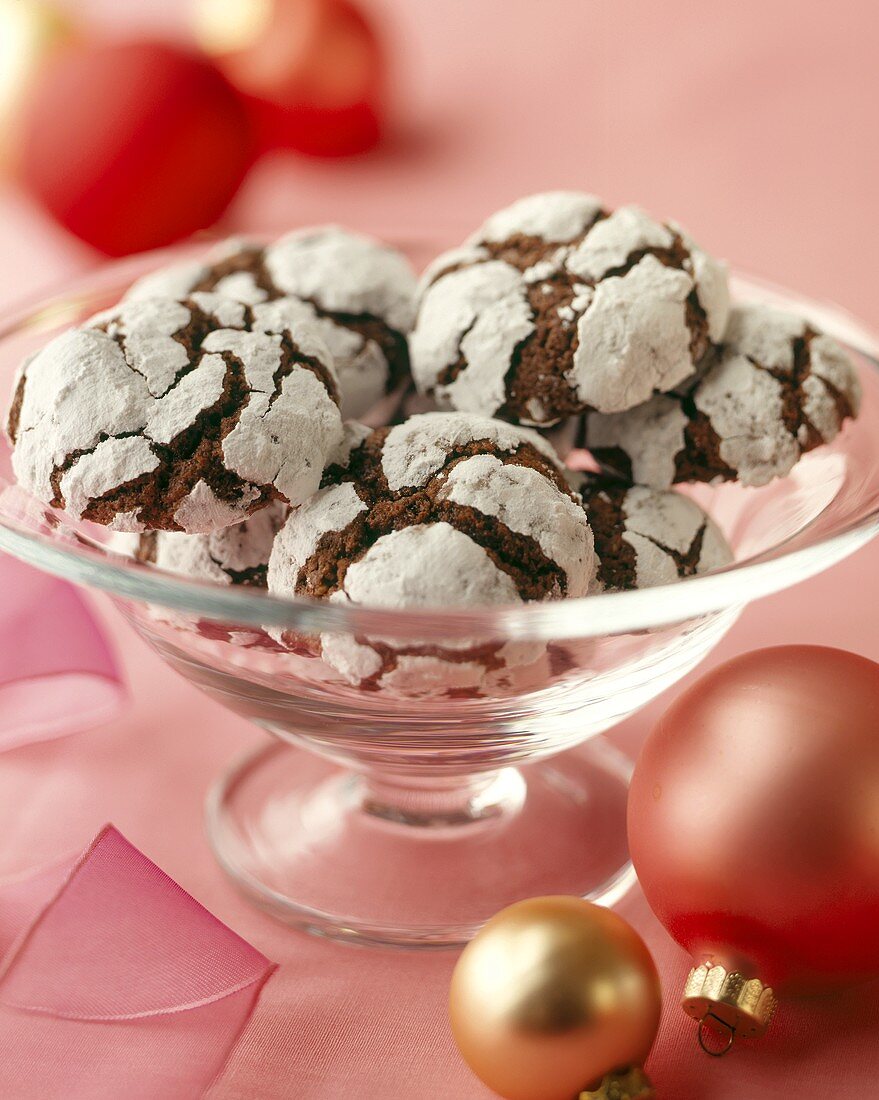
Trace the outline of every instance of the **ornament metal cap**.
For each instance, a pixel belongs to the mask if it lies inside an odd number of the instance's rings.
[[[772,1021],[777,1003],[773,990],[757,978],[745,979],[742,974],[728,970],[720,964],[705,963],[689,971],[681,1004],[684,1011],[700,1024],[698,1036],[700,1045],[707,1054],[721,1055],[730,1048],[736,1036],[749,1038],[763,1035]],[[710,1049],[704,1042],[704,1028],[713,1023],[719,1031],[727,1033],[727,1045],[720,1050]]]
[[[596,1090],[585,1090],[580,1092],[578,1100],[655,1100],[655,1092],[648,1077],[640,1067],[632,1066],[625,1069],[612,1072],[604,1076]]]

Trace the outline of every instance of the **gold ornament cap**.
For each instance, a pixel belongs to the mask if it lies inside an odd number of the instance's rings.
[[[773,990],[757,978],[746,979],[738,972],[728,970],[720,964],[705,963],[689,971],[681,1004],[685,1012],[700,1023],[699,1043],[707,1053],[723,1053],[731,1046],[735,1036],[750,1038],[763,1035],[771,1023],[777,1004]],[[708,1050],[703,1041],[701,1024],[715,1022],[721,1030],[726,1029],[729,1033],[727,1047],[720,1051]]]
[[[578,1100],[655,1100],[655,1092],[648,1077],[640,1067],[633,1066],[628,1068],[605,1075],[597,1089],[581,1091]]]

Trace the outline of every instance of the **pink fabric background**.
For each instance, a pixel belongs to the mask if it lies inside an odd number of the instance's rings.
[[[7,918],[23,917],[16,938],[0,952],[0,1095],[21,1100],[42,1100],[57,1096],[95,1100],[116,1100],[120,1097],[169,1100],[187,1100],[204,1095],[223,1068],[274,965],[205,910],[111,825],[103,830],[80,856],[0,887],[0,909]]]
[[[401,136],[384,154],[342,167],[280,159],[262,165],[237,202],[229,221],[258,228],[333,218],[402,239],[450,244],[490,209],[526,191],[551,186],[589,187],[614,202],[636,199],[652,210],[679,218],[703,243],[742,268],[846,305],[875,327],[879,325],[875,253],[879,133],[877,129],[879,12],[869,0],[803,7],[752,0],[722,0],[697,8],[680,0],[663,3],[495,0],[376,0],[400,55]],[[240,750],[263,736],[178,680],[112,617],[137,704],[125,719],[77,737],[0,754],[0,875],[49,860],[111,820],[190,892],[264,954],[282,963],[212,1100],[345,1100],[478,1100],[488,1096],[457,1058],[445,1023],[445,997],[453,958],[343,948],[290,933],[240,902],[210,857],[201,831],[201,802],[210,779]],[[649,1068],[664,1100],[754,1100],[873,1096],[879,1071],[877,987],[828,1001],[786,1006],[769,1036],[718,1062],[701,1057],[674,1000],[689,961],[669,941],[636,892],[620,906],[646,937],[660,965],[668,1004]],[[879,660],[876,614],[878,544],[818,579],[750,608],[712,660],[756,646],[798,640],[840,645]],[[19,198],[0,197],[0,299],[44,285],[90,262],[90,256],[45,224]],[[77,12],[94,11],[113,23],[169,25],[180,16],[177,0],[141,4],[75,0]],[[663,700],[616,732],[617,741],[634,749]]]
[[[35,570],[8,556],[0,559],[0,590],[3,594],[0,606],[0,750],[39,740],[49,740],[96,726],[117,714],[126,700],[126,690],[119,678],[116,660],[81,593],[65,582]]]

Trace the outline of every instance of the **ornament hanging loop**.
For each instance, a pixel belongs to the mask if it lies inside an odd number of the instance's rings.
[[[733,1046],[735,1039],[735,1028],[714,1014],[709,1012],[698,1022],[697,1035],[698,1043],[703,1052],[713,1057],[723,1057]],[[725,1045],[719,1048],[713,1048],[706,1044],[706,1035],[709,1030],[715,1034],[725,1039]]]

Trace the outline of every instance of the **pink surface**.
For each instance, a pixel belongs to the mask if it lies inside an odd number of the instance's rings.
[[[866,0],[800,8],[747,0],[723,0],[700,9],[677,0],[658,5],[446,0],[375,0],[401,52],[402,131],[396,148],[344,168],[280,158],[259,168],[232,211],[235,224],[257,227],[332,218],[404,238],[450,243],[488,210],[530,188],[579,186],[676,216],[705,244],[740,266],[817,296],[837,300],[879,328],[879,302],[874,271],[876,179],[879,175],[877,9]],[[444,1013],[452,958],[344,948],[289,932],[238,900],[209,854],[201,829],[201,801],[212,778],[239,751],[263,736],[174,677],[119,623],[115,624],[137,706],[109,727],[0,755],[0,876],[53,858],[86,840],[109,818],[227,924],[281,965],[211,1100],[346,1100],[475,1100],[488,1097],[455,1055]],[[636,891],[621,907],[646,937],[661,969],[668,1006],[649,1068],[664,1100],[758,1100],[873,1095],[879,1070],[877,986],[841,998],[786,1006],[766,1038],[716,1062],[701,1056],[674,1002],[689,961],[667,938]],[[876,614],[879,544],[820,578],[748,609],[712,660],[761,645],[797,641],[840,645],[879,660]],[[9,197],[0,210],[4,262],[0,270],[0,294],[10,295],[55,280],[88,259],[17,200]],[[110,9],[113,21],[180,19],[174,0],[136,6],[77,0],[77,10]],[[634,749],[663,700],[616,732],[617,741]]]
[[[203,1094],[222,1068],[254,1006],[273,964],[213,917],[113,828],[106,828],[78,861],[67,862],[61,882],[56,867],[5,887],[0,883],[0,914],[22,918],[20,934],[4,954],[0,970],[0,1094],[24,1100],[63,1096],[78,1100],[114,1100],[123,1095],[150,1100],[186,1100]],[[39,915],[23,911],[24,896]]]
[[[77,590],[60,580],[37,571],[4,554],[0,558],[0,590],[4,594],[0,608],[0,750],[40,740],[52,739],[100,724],[117,714],[127,695],[115,659],[94,617]]]

